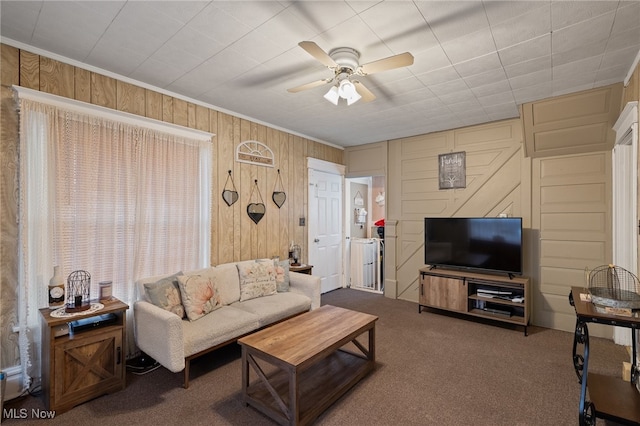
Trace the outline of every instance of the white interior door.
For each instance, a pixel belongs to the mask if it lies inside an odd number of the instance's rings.
[[[322,171],[309,168],[309,263],[313,265],[313,275],[320,276],[322,293],[343,287],[343,202],[343,175],[332,172]]]

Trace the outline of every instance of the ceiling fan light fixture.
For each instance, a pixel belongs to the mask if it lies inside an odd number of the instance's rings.
[[[336,86],[332,86],[331,88],[324,96],[325,99],[337,106],[338,105],[338,101],[340,97],[338,87]]]
[[[348,98],[347,99],[347,104],[350,105],[360,100],[361,99],[361,95],[356,92],[353,95]]]

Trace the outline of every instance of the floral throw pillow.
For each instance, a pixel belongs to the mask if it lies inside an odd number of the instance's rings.
[[[144,286],[147,297],[151,303],[159,307],[175,314],[181,318],[185,318],[185,311],[183,306],[178,284],[178,276],[183,274],[179,271],[178,273],[165,277],[154,283],[145,283]]]
[[[290,263],[288,259],[287,260],[281,261],[274,260],[274,264],[276,276],[276,282],[277,292],[289,292],[289,281],[290,283],[289,271]]]
[[[182,275],[178,277],[179,287],[187,317],[190,321],[194,321],[217,309],[222,306],[221,298],[213,278],[199,275],[194,275],[188,276]]]
[[[276,283],[276,274],[273,260],[263,260],[244,262],[240,262],[237,264],[240,282],[240,302],[255,298],[274,294],[277,292]]]

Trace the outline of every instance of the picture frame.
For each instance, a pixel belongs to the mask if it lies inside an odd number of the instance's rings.
[[[447,189],[466,188],[466,152],[464,151],[442,154],[438,155],[438,163],[439,189]]]

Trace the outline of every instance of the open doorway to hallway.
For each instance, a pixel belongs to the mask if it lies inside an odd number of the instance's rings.
[[[385,203],[385,178],[381,176],[372,176],[346,179],[345,184],[345,217],[347,221],[345,228],[346,233],[345,256],[345,278],[346,286],[356,289],[382,293],[384,280],[383,260],[384,254],[384,224],[386,208]]]

